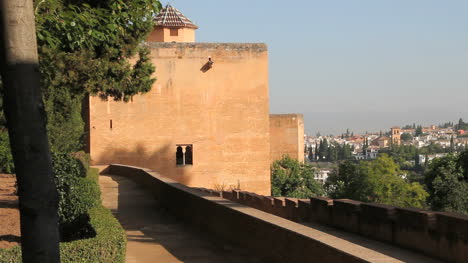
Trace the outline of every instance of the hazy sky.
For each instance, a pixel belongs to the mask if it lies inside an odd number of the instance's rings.
[[[197,42],[263,42],[268,45],[270,61],[270,108],[272,113],[304,113],[306,133],[340,133],[349,128],[356,132],[385,130],[391,126],[412,123],[430,124],[457,120],[462,117],[468,120],[468,0],[307,0],[286,1],[270,0],[172,0],[171,4],[180,10],[200,27],[197,33]]]

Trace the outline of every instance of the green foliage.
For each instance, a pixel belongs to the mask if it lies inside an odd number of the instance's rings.
[[[430,144],[419,149],[419,153],[422,154],[429,154],[444,153],[448,152],[449,149],[445,149],[439,144],[434,143],[436,142],[431,141]]]
[[[55,181],[59,195],[59,222],[62,227],[77,224],[77,221],[81,216],[86,215],[88,210],[96,206],[100,203],[100,192],[99,187],[92,176],[86,176],[86,169],[81,162],[73,157],[69,154],[59,154],[55,153],[52,157],[53,170]]]
[[[75,97],[71,95],[68,89],[63,86],[50,86],[44,93],[44,99],[45,109],[47,113],[47,126],[46,126],[50,144],[51,151],[56,152],[75,152],[82,149],[82,139],[84,132],[84,123],[81,114],[82,101],[81,97]]]
[[[320,145],[316,151],[317,159],[320,161],[326,161],[331,162],[341,160],[348,160],[352,158],[352,154],[353,150],[352,147],[345,143],[341,145],[335,142],[334,142],[330,144],[326,139],[320,141]]]
[[[60,246],[61,262],[66,263],[85,262],[96,263],[109,262],[123,263],[125,260],[126,236],[125,232],[117,220],[108,209],[104,208],[100,203],[86,211],[90,219],[89,223],[95,233],[94,237],[67,242],[61,242]],[[0,249],[0,263],[21,263],[21,250],[19,245],[9,250]],[[86,178],[90,184],[94,184],[95,187],[98,187],[98,178],[97,169],[90,169]],[[99,192],[96,197],[100,199]],[[94,191],[91,195],[95,195]]]
[[[62,242],[60,246],[61,262],[66,263],[86,262],[87,263],[100,263],[104,262],[121,263],[125,262],[126,235],[120,224],[113,216],[109,210],[100,205],[89,210],[90,219],[90,224],[96,232],[96,236],[92,238],[78,240],[70,242]],[[0,263],[21,263],[21,250],[18,246],[8,250],[0,249]]]
[[[61,152],[76,152],[82,148],[82,138],[84,134],[84,123],[81,116],[81,105],[87,94],[96,95],[106,99],[111,96],[114,100],[129,101],[133,95],[149,92],[154,81],[151,76],[155,70],[148,57],[149,53],[147,49],[140,47],[141,43],[153,28],[152,16],[160,9],[160,3],[156,0],[136,0],[128,1],[118,0],[110,1],[62,0],[49,0],[47,1],[35,1],[37,31],[39,50],[39,57],[42,85],[46,110],[48,118],[47,127],[52,151]],[[131,65],[130,61],[134,59],[135,63]]]
[[[411,141],[413,140],[413,136],[409,133],[403,133],[401,136],[401,140],[404,141]]]
[[[9,140],[8,131],[3,129],[4,130],[0,130],[0,172],[2,173],[6,173],[10,174],[15,172],[13,159],[12,154],[10,148],[10,144]]]
[[[415,136],[422,136],[423,134],[423,127],[420,125],[418,125],[415,130]]]
[[[403,177],[398,165],[388,155],[381,155],[378,159],[371,161],[364,161],[357,164],[348,161],[340,165],[337,171],[330,175],[325,185],[325,189],[332,198],[346,198],[366,202],[374,202],[403,207],[416,207],[421,208],[425,206],[425,201],[428,195],[419,183],[410,183]]]
[[[321,186],[314,178],[314,168],[308,165],[302,164],[298,161],[287,156],[286,156],[279,160],[274,162],[271,169],[272,192],[272,196],[300,198],[309,198],[317,196],[322,196],[324,192]]]
[[[391,157],[396,163],[400,165],[400,167],[407,169],[411,168],[410,161],[416,161],[420,152],[416,146],[412,145],[392,145],[392,148],[382,149],[378,152],[381,154],[385,154]]]
[[[140,46],[154,26],[153,15],[158,12],[161,6],[158,0],[133,0],[129,1],[119,0],[108,1],[64,0],[49,0],[47,1],[36,1],[36,20],[40,59],[40,67],[43,78],[43,87],[48,90],[52,87],[66,87],[71,94],[79,97],[84,94],[99,95],[104,98],[112,97],[116,100],[129,101],[133,95],[148,92],[154,80],[150,76],[155,70],[148,58],[148,51]],[[132,65],[128,59],[133,59],[137,62]]]
[[[465,123],[462,118],[460,118],[458,123],[455,128],[457,129],[455,130],[468,130],[468,123]]]
[[[331,173],[324,185],[326,191],[330,197],[335,198],[345,198],[354,200],[365,201],[369,201],[369,197],[372,193],[372,187],[369,176],[360,171],[360,169],[358,165],[350,161],[345,162],[340,164],[338,169]]]
[[[432,160],[425,175],[425,180],[428,191],[430,195],[428,200],[432,209],[438,211],[444,211],[464,213],[468,213],[468,170],[466,169],[468,166],[468,152],[465,152],[457,156],[450,154],[445,157]]]
[[[52,152],[75,152],[82,149],[82,138],[84,134],[84,125],[81,115],[81,102],[88,95],[97,95],[104,99],[112,98],[116,100],[128,101],[135,95],[148,92],[155,80],[152,76],[155,70],[149,58],[149,51],[141,45],[147,35],[153,28],[153,17],[161,7],[159,0],[92,0],[35,0],[36,28],[39,51],[39,69],[41,73],[41,84],[47,116],[47,128]],[[0,128],[4,128],[6,125],[3,114],[0,118]]]

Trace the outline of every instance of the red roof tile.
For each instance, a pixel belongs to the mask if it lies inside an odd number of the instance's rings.
[[[165,8],[163,8],[159,14],[155,17],[156,26],[173,27],[186,27],[191,28],[198,29],[198,26],[196,25],[184,15],[177,9],[168,4]]]

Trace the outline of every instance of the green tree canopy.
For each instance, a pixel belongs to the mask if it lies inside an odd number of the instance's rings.
[[[152,75],[155,70],[148,57],[149,51],[140,45],[146,36],[153,28],[153,15],[161,8],[158,0],[100,0],[96,1],[86,0],[43,0],[35,2],[37,32],[39,51],[40,67],[46,112],[48,119],[47,126],[52,150],[58,152],[73,152],[81,149],[84,130],[84,123],[81,116],[82,108],[82,101],[86,95],[98,95],[104,99],[110,98],[127,101],[134,95],[149,92],[154,81]]]
[[[52,87],[65,87],[74,95],[90,94],[99,95],[105,98],[109,96],[115,99],[128,101],[133,95],[149,91],[154,80],[150,75],[155,71],[148,58],[148,51],[141,47],[141,43],[153,28],[153,16],[161,8],[158,0],[131,0],[127,1],[119,0],[36,0],[35,4],[36,8],[37,31],[43,87],[48,90]],[[137,60],[133,65],[130,59]]]
[[[418,125],[415,130],[415,136],[422,136],[423,134],[423,129],[421,125]]]
[[[100,96],[101,98],[128,101],[135,95],[148,92],[155,80],[151,75],[156,71],[149,59],[149,51],[142,44],[154,25],[153,18],[161,7],[159,0],[35,0],[36,26],[42,87],[47,118],[47,129],[49,136],[51,150],[55,152],[73,152],[81,150],[83,145],[84,127],[82,116],[82,102],[86,95]],[[3,139],[7,133],[3,110],[0,116],[0,132]],[[9,153],[9,145],[5,142],[0,148],[1,153]],[[12,170],[5,163],[3,170]],[[7,160],[8,156],[4,154],[0,158]]]
[[[276,161],[272,164],[271,171],[272,195],[282,197],[305,198],[309,198],[323,195],[324,193],[322,187],[314,178],[315,169],[311,165],[302,164],[298,161],[287,156],[285,156],[280,160]]]
[[[427,194],[421,185],[417,183],[410,183],[402,177],[402,173],[398,165],[387,155],[383,154],[373,161],[364,161],[357,164],[349,161],[345,162],[330,176],[325,184],[325,188],[331,198],[345,198],[367,202],[373,202],[404,207],[424,207]]]
[[[403,133],[401,136],[401,140],[405,141],[409,141],[413,140],[413,136],[409,133]]]
[[[433,210],[442,211],[458,212],[463,213],[468,213],[468,152],[464,152],[458,156],[451,154],[442,158],[437,158],[431,161],[428,169],[425,175],[425,182],[430,196],[428,200],[430,205]]]

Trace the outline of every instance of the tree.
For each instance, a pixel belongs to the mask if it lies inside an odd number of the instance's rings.
[[[453,153],[455,150],[454,136],[451,136],[450,141],[450,150],[449,148],[450,153]]]
[[[315,147],[314,158],[316,161],[319,157],[318,158],[319,151],[319,143],[316,143]]]
[[[433,210],[466,213],[468,213],[468,170],[466,169],[468,165],[468,152],[464,152],[458,157],[452,154],[442,158],[437,158],[431,161],[428,169],[425,175],[425,181],[429,194],[429,204]]]
[[[403,133],[401,136],[401,140],[404,141],[411,141],[413,140],[413,136],[411,134],[407,133]]]
[[[83,149],[84,123],[81,116],[82,101],[86,99],[88,95],[99,96],[103,99],[110,99],[128,101],[135,95],[149,92],[154,81],[152,74],[155,70],[148,57],[149,51],[142,44],[148,34],[153,28],[153,15],[159,11],[161,5],[158,0],[115,0],[111,1],[103,0],[92,1],[88,0],[49,0],[35,2],[37,37],[39,48],[39,69],[42,75],[41,86],[43,91],[45,108],[47,115],[47,129],[49,136],[51,149],[55,152],[73,152]]]
[[[272,195],[282,197],[305,198],[309,198],[318,196],[322,196],[324,192],[321,185],[314,179],[314,175],[315,171],[313,167],[309,165],[302,164],[296,160],[286,156],[279,160],[274,162],[271,169]]]
[[[42,87],[44,91],[46,110],[48,114],[47,129],[51,136],[51,146],[54,151],[67,152],[81,150],[84,124],[81,118],[81,102],[88,94],[106,99],[129,101],[133,95],[149,92],[154,81],[151,75],[155,71],[148,57],[149,51],[140,45],[147,35],[153,28],[153,16],[161,6],[158,0],[134,0],[128,1],[118,0],[112,1],[100,0],[96,1],[86,0],[69,1],[65,0],[49,0],[45,1],[36,1],[35,9],[37,14],[36,22],[39,47],[40,69],[43,76]],[[136,63],[131,64],[130,59]]]
[[[459,130],[468,130],[468,123],[465,123],[462,118],[460,118],[458,124],[456,125],[456,129]]]
[[[308,147],[308,157],[309,161],[313,161],[314,159],[314,155],[312,147]]]
[[[52,167],[45,124],[45,114],[41,94],[35,26],[32,0],[2,0],[0,4],[0,28],[2,39],[0,44],[1,74],[4,85],[3,94],[4,107],[17,176],[21,227],[21,243],[23,262],[60,262],[58,220],[58,195],[52,172]]]
[[[346,161],[340,164],[337,170],[334,170],[330,175],[324,185],[326,191],[330,197],[335,198],[344,198],[356,200],[367,201],[372,192],[371,186],[368,177],[364,174],[360,172],[358,165],[350,161]]]
[[[416,137],[424,135],[423,134],[423,132],[421,124],[420,126],[419,124],[415,130],[415,135]]]
[[[403,207],[424,207],[427,194],[419,183],[410,183],[400,176],[402,173],[396,163],[391,158],[384,154],[377,159],[372,161],[365,161],[358,164],[348,161],[340,164],[339,168],[332,173],[325,184],[325,188],[328,194],[333,198],[347,198],[367,202],[374,202]]]

